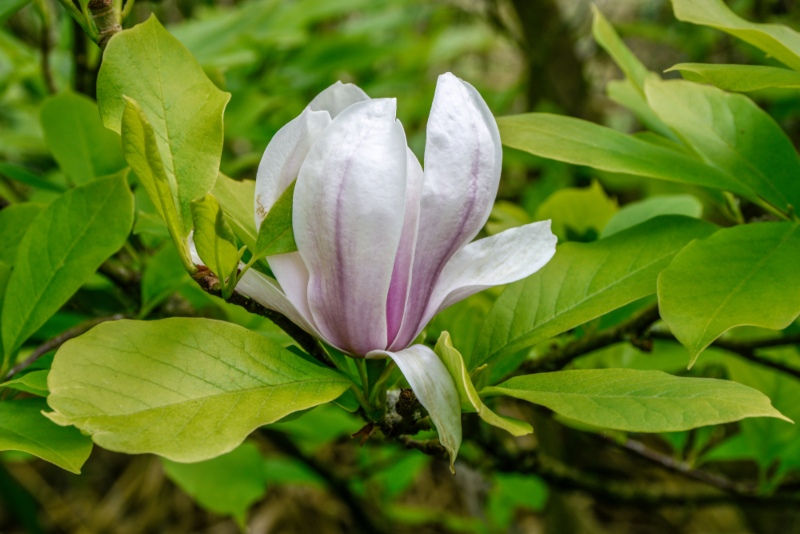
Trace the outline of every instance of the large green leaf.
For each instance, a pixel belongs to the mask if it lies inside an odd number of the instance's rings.
[[[646,83],[646,95],[651,108],[699,154],[712,166],[725,173],[739,184],[734,190],[743,191],[751,198],[758,196],[784,212],[790,211],[789,205],[800,207],[800,159],[791,141],[772,118],[745,95],[728,93],[714,87],[681,80],[665,81],[650,79]]]
[[[647,371],[628,369],[594,369],[590,370],[572,370],[515,377],[497,386],[484,389],[482,395],[506,395],[544,406],[570,419],[595,426],[633,432],[666,432],[686,430],[702,426],[731,422],[750,417],[773,417],[788,420],[770,404],[770,399],[757,390],[729,381],[713,379],[676,377],[660,371]]]
[[[688,349],[693,364],[698,354],[723,333],[736,326],[751,325],[780,330],[789,326],[800,313],[800,225],[793,223],[757,223],[724,229],[709,238],[692,243],[677,255],[669,266],[661,274],[658,281],[659,305],[662,317],[678,340]]]
[[[593,19],[592,26],[593,37],[596,41],[612,58],[642,96],[644,95],[644,81],[650,73],[637,57],[631,52],[596,5],[592,4]]]
[[[538,343],[655,292],[657,276],[677,252],[693,239],[710,235],[717,227],[704,221],[680,216],[662,216],[650,220],[605,239],[591,243],[567,243],[559,246],[554,257],[543,269],[526,279],[508,286],[497,300],[482,326],[472,361],[473,367],[498,357]]]
[[[602,230],[618,209],[617,201],[606,194],[599,182],[594,181],[588,188],[566,188],[558,190],[547,198],[537,209],[535,220],[542,220],[550,219],[552,232],[562,241],[570,240],[583,241],[591,241],[596,239]]]
[[[266,491],[267,481],[266,464],[257,446],[250,442],[246,442],[234,450],[221,456],[203,462],[188,464],[163,460],[165,472],[175,483],[195,500],[200,506],[217,514],[233,516],[241,526],[245,526],[248,507],[262,497]]]
[[[73,473],[80,473],[80,468],[89,457],[92,447],[92,441],[74,428],[65,428],[57,425],[42,415],[42,411],[48,409],[44,399],[25,399],[23,400],[7,400],[0,403],[0,450],[8,450],[23,451],[43,459]]]
[[[629,174],[715,188],[745,194],[749,192],[741,184],[724,173],[706,164],[685,152],[654,144],[603,126],[579,119],[543,113],[530,113],[497,118],[503,144],[538,156],[590,167],[606,171]]]
[[[139,316],[144,318],[151,311],[180,287],[185,284],[191,283],[190,277],[182,266],[180,257],[176,249],[171,243],[167,242],[164,246],[149,259],[142,277],[141,294],[142,307]]]
[[[114,176],[93,181],[65,193],[41,211],[35,218],[20,244],[2,311],[2,337],[6,356],[10,355],[72,296],[94,273],[105,260],[123,246],[131,229],[133,220],[133,197],[127,185],[126,171]]]
[[[753,23],[743,19],[730,10],[722,0],[672,0],[675,15],[679,20],[715,28],[730,34],[756,47],[790,67],[796,70],[800,70],[800,34],[786,26],[775,24]]]
[[[0,261],[8,264],[13,265],[15,261],[20,242],[35,218],[43,208],[42,204],[28,202],[9,206],[0,211],[0,233],[3,237],[0,241]]]
[[[223,139],[222,119],[224,110],[230,95],[219,90],[208,78],[188,50],[163,28],[155,17],[151,16],[147,21],[113,36],[107,45],[98,78],[97,91],[101,115],[105,126],[121,133],[123,115],[126,105],[125,97],[135,100],[153,129],[166,176],[170,182],[177,183],[181,217],[187,232],[191,227],[190,201],[211,191],[218,173]]]
[[[697,198],[691,195],[684,195],[654,196],[640,201],[625,205],[611,218],[603,229],[600,237],[606,237],[660,215],[681,215],[698,218],[702,215],[703,205]]]
[[[261,336],[234,324],[204,319],[172,318],[156,321],[117,321],[99,325],[86,334],[63,345],[56,355],[48,379],[50,407],[55,411],[49,417],[61,424],[71,424],[90,434],[98,445],[111,450],[129,453],[153,452],[178,462],[194,462],[209,459],[234,449],[257,427],[273,422],[291,413],[333,400],[349,388],[350,382],[338,373],[312,364]]]
[[[126,166],[121,150],[120,135],[105,128],[100,118],[98,107],[93,101],[83,95],[67,92],[52,97],[46,100],[41,109],[41,122],[46,141],[63,172],[74,182],[79,184],[117,172]]]
[[[711,84],[725,91],[742,92],[748,92],[771,88],[800,88],[800,72],[783,68],[767,66],[688,63],[681,63],[671,67],[668,71],[678,70],[686,80]]]

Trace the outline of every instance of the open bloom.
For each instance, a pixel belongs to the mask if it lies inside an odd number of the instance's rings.
[[[489,217],[501,174],[502,149],[496,122],[481,96],[472,86],[448,73],[439,78],[427,127],[424,168],[407,146],[403,127],[397,119],[395,99],[371,99],[355,85],[338,83],[321,92],[299,116],[282,128],[269,143],[258,170],[254,213],[257,227],[284,190],[296,179],[293,203],[293,229],[298,251],[267,258],[275,279],[249,269],[236,289],[267,307],[279,311],[311,334],[356,357],[393,357],[441,431],[449,425],[460,443],[459,399],[446,369],[429,348],[411,344],[435,313],[487,287],[514,282],[539,270],[554,254],[556,241],[548,221],[530,224],[471,243]],[[441,406],[447,406],[449,422],[443,421]]]
[[[269,143],[258,170],[255,200],[255,215],[257,227],[284,190],[297,178],[293,202],[293,228],[298,251],[267,258],[277,281],[249,270],[236,290],[285,315],[307,331],[353,356],[362,357],[373,351],[400,351],[408,346],[437,312],[485,288],[516,281],[537,271],[553,256],[556,241],[548,221],[533,223],[470,243],[486,222],[495,199],[501,171],[502,151],[495,119],[474,87],[448,73],[439,78],[427,129],[425,171],[406,144],[404,130],[395,116],[395,99],[371,99],[355,85],[338,83],[320,93],[299,116],[282,128]]]

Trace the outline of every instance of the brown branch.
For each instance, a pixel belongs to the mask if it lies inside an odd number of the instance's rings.
[[[553,350],[534,360],[525,362],[513,375],[528,374],[555,371],[562,369],[574,360],[588,353],[622,341],[629,341],[640,348],[648,349],[647,338],[643,338],[643,334],[659,317],[658,306],[654,304],[640,311],[627,320],[613,327],[594,334],[588,334],[561,347]]]
[[[790,336],[760,340],[739,341],[723,340],[719,339],[713,342],[710,346],[720,348],[751,362],[779,371],[794,377],[800,379],[800,369],[796,368],[757,354],[757,350],[765,348],[794,345],[800,345],[800,335],[795,334]],[[661,339],[670,341],[679,342],[672,333],[660,331],[651,331],[648,336],[654,339]]]
[[[113,8],[113,0],[90,0],[88,7],[98,31],[98,38],[97,43],[100,48],[104,50],[111,37],[122,30],[117,14]]]
[[[116,314],[111,316],[98,318],[85,321],[72,328],[67,330],[36,348],[31,353],[27,358],[12,368],[5,376],[5,380],[9,379],[19,372],[27,368],[43,356],[51,351],[58,349],[64,343],[85,333],[95,326],[103,322],[119,320],[126,317],[122,314]]]
[[[317,340],[279,312],[267,308],[253,300],[235,291],[226,301],[232,304],[239,306],[251,313],[266,317],[283,330],[298,343],[300,347],[326,367],[334,367],[333,363]],[[199,271],[193,277],[200,287],[209,294],[222,298],[218,277],[206,268],[200,267]]]

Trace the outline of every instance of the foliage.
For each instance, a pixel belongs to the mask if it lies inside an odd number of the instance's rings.
[[[157,454],[156,469],[203,509],[232,519],[244,531],[254,510],[283,487],[326,493],[347,511],[331,513],[354,531],[411,530],[427,524],[446,531],[492,532],[506,530],[524,514],[567,525],[573,490],[606,502],[661,510],[673,503],[721,502],[730,507],[767,501],[775,509],[796,507],[800,462],[797,428],[800,370],[800,217],[800,160],[794,123],[800,79],[800,34],[785,25],[749,21],[718,0],[671,0],[676,19],[711,29],[674,26],[676,32],[694,32],[666,73],[630,48],[598,8],[591,8],[591,34],[602,53],[590,60],[624,76],[607,84],[604,109],[576,118],[535,97],[536,72],[511,78],[497,59],[537,66],[523,2],[487,2],[484,10],[414,1],[253,0],[230,6],[208,2],[186,8],[179,22],[170,7],[114,0],[102,13],[96,2],[0,2],[0,159],[0,451],[0,502],[33,502],[19,469],[91,471],[106,461],[137,462],[123,455]],[[327,337],[270,300],[298,288],[281,288],[272,275],[299,255],[294,226],[297,172],[268,211],[254,220],[257,166],[268,141],[320,91],[338,79],[355,82],[372,97],[397,96],[411,151],[423,157],[426,121],[437,74],[450,69],[473,84],[496,116],[505,157],[498,199],[473,255],[501,254],[522,227],[549,219],[559,242],[555,255],[538,273],[471,296],[438,314],[412,345],[351,356],[325,342]],[[475,485],[473,509],[412,499],[426,484],[456,495]],[[654,45],[672,51],[676,39],[648,24],[644,11],[639,22],[619,26],[630,35],[658,35]],[[723,63],[705,64],[722,31],[745,43]],[[679,478],[657,481],[639,469],[640,457]],[[455,479],[436,481],[442,465],[455,470]],[[19,524],[39,523],[23,510]],[[256,279],[265,293],[245,291]],[[0,529],[15,524],[0,513]],[[362,220],[374,234],[379,221]],[[362,213],[380,216],[369,204]]]

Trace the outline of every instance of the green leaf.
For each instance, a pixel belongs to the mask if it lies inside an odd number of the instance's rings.
[[[712,27],[730,34],[756,47],[790,67],[796,70],[800,70],[800,34],[786,26],[776,24],[754,23],[744,20],[729,9],[722,0],[672,0],[675,17],[682,21]]]
[[[772,329],[782,329],[788,327],[800,313],[800,270],[796,267],[800,256],[800,225],[793,223],[756,223],[724,229],[709,238],[689,244],[660,275],[658,283],[659,305],[662,318],[666,321],[675,337],[688,349],[692,365],[700,353],[721,334],[736,326],[749,325]]]
[[[628,48],[596,5],[591,5],[593,15],[592,32],[595,40],[610,56],[636,88],[640,94],[644,95],[644,82],[650,72]]]
[[[0,173],[8,178],[33,187],[49,191],[59,192],[63,192],[66,188],[58,184],[53,183],[41,178],[32,172],[22,167],[5,162],[0,162]]]
[[[239,239],[250,251],[254,250],[257,237],[257,232],[254,220],[254,202],[255,180],[244,180],[238,181],[221,174],[219,174],[212,193],[217,199],[225,215],[226,219]]]
[[[0,384],[0,388],[9,388],[39,396],[46,397],[49,392],[47,385],[47,376],[50,370],[37,370],[25,374],[19,377]]]
[[[731,381],[713,379],[676,377],[660,371],[645,371],[629,369],[599,369],[595,370],[572,370],[515,377],[497,386],[484,389],[482,395],[506,395],[544,406],[563,416],[579,422],[605,428],[633,432],[666,432],[686,430],[702,426],[726,423],[750,417],[773,417],[792,422],[771,406],[769,399],[759,391]]]
[[[180,257],[175,247],[167,243],[149,259],[142,278],[141,294],[142,306],[140,317],[144,317],[174,292],[182,285],[191,280],[182,265]]]
[[[105,128],[100,118],[98,107],[93,101],[83,95],[67,92],[48,98],[44,103],[41,110],[41,122],[45,139],[61,169],[73,182],[79,184],[117,172],[126,166],[122,153],[119,135]]]
[[[543,113],[531,113],[497,118],[503,144],[538,156],[590,167],[610,172],[629,174],[744,193],[748,192],[739,182],[685,152],[656,145],[612,129],[579,119]]]
[[[171,318],[157,321],[117,321],[101,324],[82,336],[64,343],[56,355],[47,381],[51,392],[48,402],[54,412],[48,415],[59,424],[71,424],[90,434],[98,445],[111,450],[133,454],[151,452],[179,462],[194,462],[212,458],[234,449],[257,427],[274,422],[291,413],[331,401],[341,395],[352,383],[336,372],[310,363],[257,334],[234,324],[198,318]]]
[[[88,458],[92,449],[92,441],[87,437],[82,435],[77,429],[60,427],[42,415],[42,411],[48,409],[44,399],[25,399],[23,400],[7,400],[0,403],[0,450],[22,451],[31,454],[73,473],[79,474],[81,467]]]
[[[200,66],[184,46],[163,28],[154,15],[147,21],[113,36],[106,48],[98,77],[97,90],[101,116],[105,125],[114,131],[121,132],[127,97],[136,101],[141,109],[141,113],[152,126],[164,173],[169,183],[178,185],[177,194],[180,215],[186,233],[191,227],[191,201],[209,192],[213,187],[219,168],[223,138],[223,112],[231,94],[220,91],[207,77]]]
[[[475,349],[472,364],[476,366],[499,357],[536,344],[648,295],[655,293],[658,273],[667,266],[674,255],[693,239],[710,235],[717,227],[704,221],[678,216],[662,216],[650,220],[605,239],[591,243],[567,243],[559,246],[554,257],[543,269],[526,279],[508,286],[494,304],[483,325]]]
[[[192,226],[192,221],[185,222],[180,215],[179,186],[175,179],[167,175],[157,145],[155,132],[138,103],[131,99],[127,99],[122,121],[122,141],[126,159],[161,217],[166,222],[167,228],[180,255],[186,271],[192,272],[196,270],[189,251],[187,237]]]
[[[192,202],[192,212],[194,220],[194,231],[193,238],[198,254],[208,268],[215,273],[224,286],[230,277],[230,284],[235,283],[235,275],[238,268],[240,256],[236,244],[233,232],[227,223],[216,199],[212,194],[206,194],[205,196]]]
[[[725,91],[740,92],[748,92],[771,88],[800,88],[800,73],[789,69],[767,66],[687,63],[676,64],[665,72],[679,70],[684,78],[691,81],[711,84]]]
[[[297,251],[297,246],[294,239],[292,224],[292,217],[293,197],[296,180],[287,187],[269,211],[260,226],[255,248],[252,252],[254,257],[259,258],[270,255],[287,253]]]
[[[726,93],[714,87],[681,80],[663,82],[649,79],[646,84],[647,99],[652,109],[709,164],[727,175],[739,184],[732,192],[740,191],[750,198],[760,197],[782,211],[789,212],[788,206],[800,206],[800,159],[791,141],[772,118],[747,97],[740,94]]]
[[[0,23],[6,22],[5,20],[30,2],[30,0],[0,0]]]
[[[235,518],[240,526],[245,526],[248,508],[266,493],[267,475],[264,460],[256,445],[246,442],[230,452],[213,459],[191,464],[176,463],[166,459],[162,460],[166,475],[201,506],[214,513]]]
[[[35,218],[20,244],[2,311],[2,335],[6,358],[12,353],[68,300],[95,272],[103,262],[123,246],[131,229],[133,218],[133,197],[127,186],[126,171],[111,177],[95,180],[65,193],[41,211]]]
[[[688,217],[701,218],[703,210],[703,205],[695,196],[685,195],[655,196],[623,206],[607,223],[601,234],[604,238],[660,215],[683,215]]]
[[[0,211],[0,235],[4,236],[0,241],[0,261],[13,266],[15,262],[18,248],[21,241],[34,219],[43,208],[43,204],[33,203],[24,203],[8,206]]]
[[[593,181],[590,187],[584,188],[567,188],[556,191],[541,204],[537,210],[535,220],[541,220],[552,219],[552,232],[562,241],[570,240],[585,241],[595,240],[602,230],[618,209],[616,200],[608,197],[602,187],[597,181]]]
[[[487,423],[505,430],[515,436],[522,436],[533,432],[533,428],[527,423],[509,417],[499,416],[484,404],[473,384],[463,358],[458,350],[453,347],[448,332],[442,332],[434,350],[442,361],[452,377],[458,391],[462,412],[478,413],[479,417]]]

